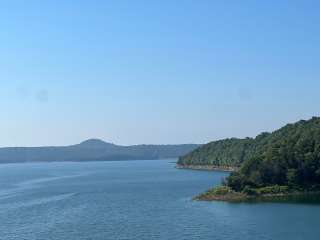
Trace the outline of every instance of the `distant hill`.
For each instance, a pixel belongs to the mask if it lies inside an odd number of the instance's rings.
[[[16,147],[0,148],[0,163],[34,162],[74,161],[97,161],[120,160],[144,160],[151,159],[149,160],[169,158],[176,158],[185,154],[200,146],[195,144],[169,145],[143,145],[121,146],[110,143],[108,143],[98,139],[90,139],[78,144],[69,146],[47,147]]]

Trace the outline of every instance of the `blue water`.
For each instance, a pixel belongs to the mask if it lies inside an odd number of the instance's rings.
[[[191,200],[192,196],[218,183],[227,173],[184,170],[175,170],[173,161],[161,160],[157,161],[132,161],[110,162],[76,163],[48,163],[0,165],[0,240],[12,240],[57,240],[108,239],[115,240],[120,239],[147,240],[158,239],[165,240],[172,239],[195,240],[232,239],[257,240],[270,239],[274,240],[319,239],[320,233],[319,221],[320,217],[320,205],[315,204],[287,203],[248,203],[234,204],[222,202],[197,202]]]

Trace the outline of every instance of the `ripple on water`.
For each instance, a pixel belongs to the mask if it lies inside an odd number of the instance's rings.
[[[38,178],[24,181],[13,184],[10,188],[6,189],[0,190],[0,202],[5,199],[12,198],[24,193],[24,191],[31,190],[35,188],[39,188],[44,187],[46,186],[43,186],[50,182],[68,179],[70,178],[74,178],[87,176],[91,173],[83,173],[81,174],[67,175]]]
[[[0,212],[8,211],[13,210],[20,208],[27,207],[31,207],[37,205],[46,204],[51,202],[60,201],[65,199],[70,198],[76,194],[74,193],[66,193],[68,194],[63,194],[47,197],[43,197],[27,201],[22,201],[10,203],[2,204],[0,204]]]
[[[118,240],[122,239],[139,240],[165,240],[172,239],[195,240],[230,240],[241,239],[252,240],[261,239],[284,240],[298,240],[302,239],[319,240],[320,230],[317,223],[320,215],[320,206],[307,204],[296,205],[292,204],[259,203],[253,204],[232,204],[221,202],[200,202],[190,200],[193,196],[211,186],[220,183],[222,173],[191,171],[182,171],[175,169],[171,161],[162,160],[158,161],[109,162],[91,163],[61,163],[57,165],[48,164],[28,165],[15,165],[3,172],[6,177],[0,174],[0,182],[5,179],[10,179],[0,186],[0,239],[9,240],[33,240],[37,239],[56,240],[66,239],[71,240]],[[16,173],[24,173],[23,177]]]

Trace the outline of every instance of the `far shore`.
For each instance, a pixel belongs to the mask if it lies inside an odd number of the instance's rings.
[[[224,166],[206,165],[183,165],[177,164],[176,167],[178,169],[187,169],[194,170],[211,171],[218,171],[233,172],[238,170],[238,168],[236,167]]]

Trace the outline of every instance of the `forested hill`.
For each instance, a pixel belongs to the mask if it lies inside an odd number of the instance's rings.
[[[297,160],[301,165],[309,164],[310,160],[314,164],[318,164],[320,156],[320,148],[319,144],[320,140],[320,118],[315,117],[307,121],[302,120],[294,124],[289,124],[282,128],[271,133],[262,133],[255,138],[237,139],[229,139],[212,142],[202,146],[184,156],[179,158],[178,165],[182,166],[199,165],[206,165],[240,167],[242,163],[249,160],[258,158],[262,159],[268,156],[268,161],[272,159],[286,162],[286,164],[297,163]]]
[[[97,161],[120,160],[138,160],[172,158],[176,158],[185,154],[200,146],[195,144],[167,145],[144,145],[122,146],[108,143],[98,139],[89,139],[79,144],[68,146],[46,147],[18,147],[0,148],[0,163],[31,162],[75,161]]]
[[[250,138],[244,139],[240,139],[232,138],[234,139],[229,139],[212,142],[203,146],[198,148],[190,153],[184,156],[179,158],[178,165],[183,166],[191,166],[189,165],[197,166],[201,166],[213,165],[219,167],[237,167],[247,158],[251,155],[254,150],[254,140]]]
[[[250,189],[257,189],[262,187],[277,186],[287,186],[291,189],[310,190],[320,190],[320,118],[315,117],[307,121],[300,121],[294,124],[290,124],[271,134],[263,140],[259,151],[253,157],[246,159],[239,171],[232,174],[227,181],[228,186],[237,191],[245,191],[250,192]]]

